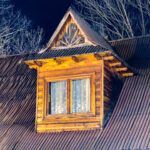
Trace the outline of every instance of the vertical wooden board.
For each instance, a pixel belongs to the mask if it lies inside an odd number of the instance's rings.
[[[105,120],[104,121],[106,126],[106,122],[107,123],[109,118],[108,115],[109,113],[109,117],[110,116],[113,110],[119,95],[121,89],[122,83],[117,75],[113,74],[115,73],[110,69],[109,68],[105,63],[104,72],[104,115],[105,119],[104,117]]]
[[[43,120],[44,118],[47,114],[48,110],[48,83],[44,78],[44,82],[42,83],[44,83],[43,88],[44,88],[43,93]]]
[[[44,108],[43,110],[44,100],[44,80],[43,79],[39,79],[39,70],[36,72],[38,72],[37,75],[37,81],[38,79],[37,84],[37,93],[36,108],[36,114],[38,118],[43,118]],[[40,86],[40,90],[39,88]]]
[[[39,74],[37,69],[37,81],[36,94],[36,112],[35,116],[36,114],[35,119],[35,129],[37,132],[37,125],[38,111],[37,112],[38,105],[38,92],[39,88],[38,90],[39,86],[39,80],[38,82],[39,78],[38,76]]]
[[[107,110],[108,112],[111,106],[111,101],[113,100],[113,96],[112,91],[113,93],[113,88],[112,84],[115,79],[114,78],[112,74],[108,69],[108,68],[105,67],[104,70],[104,75],[105,73],[104,78],[104,83],[105,81],[104,88],[104,105],[105,103],[104,108],[106,114]]]
[[[71,93],[72,89],[72,82],[69,80],[67,80],[67,112],[68,114],[72,112],[72,100],[71,102],[72,98],[72,94],[71,96],[72,92]]]
[[[95,87],[95,98],[96,104],[96,108],[99,108],[100,106],[100,99],[101,93],[100,84],[98,84],[96,83],[100,83],[100,78],[101,74],[100,76],[101,72],[97,72],[96,74]],[[100,110],[96,109],[96,115],[100,115]]]
[[[102,110],[101,106],[102,108],[102,102],[103,104],[102,97],[102,90],[103,92],[102,85],[102,66],[103,68],[102,61],[100,65],[99,63],[99,68],[100,69],[96,70],[96,74],[95,87],[95,94],[96,108],[96,115],[100,116],[101,119],[103,116],[103,112],[100,110]],[[100,123],[102,122],[101,120]]]
[[[104,61],[102,61],[102,64],[100,70],[101,68],[101,74],[102,76],[100,80],[102,81],[100,81],[101,85],[100,83],[101,93],[101,97],[100,95],[101,99],[101,104],[100,102],[101,106],[100,104],[100,110],[101,122],[100,123],[102,127],[103,125],[104,111]]]
[[[96,112],[95,109],[95,73],[94,73],[91,78],[91,100],[92,106],[91,107],[91,111],[94,112],[94,116]]]

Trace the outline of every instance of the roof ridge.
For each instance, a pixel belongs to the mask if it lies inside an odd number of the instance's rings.
[[[128,40],[137,39],[141,38],[150,37],[150,34],[145,35],[137,36],[136,36],[128,38],[121,39],[113,40],[108,41],[112,43],[113,42],[114,42]]]
[[[0,59],[2,59],[12,57],[16,57],[19,56],[17,57],[22,56],[31,55],[36,54],[36,52],[32,52],[30,53],[31,52],[27,53],[17,54],[5,55],[0,55]]]

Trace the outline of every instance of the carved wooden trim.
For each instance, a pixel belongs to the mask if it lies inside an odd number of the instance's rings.
[[[85,43],[85,39],[81,34],[78,28],[75,23],[70,23],[68,27],[64,33],[61,39],[58,40],[56,46],[54,47],[70,47],[81,44]]]

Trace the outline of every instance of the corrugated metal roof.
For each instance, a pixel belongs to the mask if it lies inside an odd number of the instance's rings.
[[[112,52],[110,53],[114,56],[127,67],[131,70],[131,67],[121,58],[111,49],[108,49],[110,50],[104,48],[100,46],[83,46],[85,47],[80,47],[72,48],[64,49],[52,50],[46,51],[42,53],[38,53],[32,54],[26,59],[26,61],[33,60],[47,59],[52,58],[63,57],[67,56],[71,56],[85,54],[89,54],[101,52]]]
[[[30,70],[27,65],[24,64],[24,59],[28,57],[26,56],[13,56],[15,57],[11,57],[0,59],[0,124],[9,124],[13,122],[14,123],[25,123],[34,121],[35,117],[35,104],[36,92],[35,94],[36,88],[36,71],[34,70]],[[29,116],[30,115],[29,119],[27,116]]]
[[[147,85],[145,88],[141,87],[141,83],[145,84],[145,82],[150,84],[149,78],[145,77],[145,79],[141,77],[134,77],[134,81],[132,77],[125,83],[122,94],[120,98],[116,107],[117,108],[112,115],[111,119],[102,133],[101,134],[98,130],[94,131],[89,131],[67,132],[59,133],[39,134],[35,133],[33,129],[29,129],[30,127],[26,128],[23,124],[18,126],[19,125],[12,125],[8,130],[3,138],[3,139],[8,138],[5,144],[0,146],[10,147],[16,144],[15,148],[18,149],[64,149],[93,149],[93,144],[97,138],[99,142],[96,143],[95,149],[124,149],[144,149],[148,148],[149,141],[147,140],[149,135],[149,121],[148,107],[149,107],[148,103],[150,102],[148,98],[150,97],[150,89]],[[126,98],[130,96],[133,92],[131,89],[127,97],[128,86],[134,87],[136,88],[132,90],[136,90],[139,94],[138,98],[133,100],[133,103],[130,98],[125,102],[124,102]],[[6,128],[1,131],[6,131]],[[146,94],[142,93],[146,91]],[[133,94],[133,99],[135,96]],[[146,99],[148,101],[145,101],[145,97]],[[132,102],[132,107],[130,106]],[[129,109],[126,108],[129,107]]]
[[[28,58],[28,55],[24,56],[16,56],[5,58],[0,58],[0,126],[0,149],[44,149],[87,149],[109,149],[113,150],[120,149],[150,149],[149,136],[150,126],[149,128],[150,117],[149,113],[150,95],[150,76],[140,76],[128,78],[125,82],[121,93],[112,116],[103,131],[98,130],[90,131],[76,131],[72,132],[52,133],[46,133],[40,134],[35,132],[34,129],[36,92],[36,74],[35,70],[31,70],[22,62]]]
[[[146,35],[148,36],[135,37],[135,38],[120,40],[112,41],[110,42],[112,46],[115,51],[121,58],[127,62],[132,69],[134,71],[139,73],[140,74],[150,74],[150,35]]]
[[[150,110],[149,106],[150,102],[150,76],[136,76],[138,77],[133,77],[126,79],[121,93],[114,111],[110,120],[106,127],[100,135],[94,146],[95,149],[109,149],[113,150],[118,149],[140,149],[144,150],[149,148],[150,150],[150,136],[149,138],[150,128],[149,124],[150,120]]]
[[[33,60],[42,59],[53,58],[60,57],[71,56],[75,55],[88,54],[92,53],[101,52],[108,51],[107,49],[103,48],[100,46],[86,46],[82,47],[70,48],[66,49],[50,50],[43,53],[38,53],[34,55],[33,55],[26,60]]]

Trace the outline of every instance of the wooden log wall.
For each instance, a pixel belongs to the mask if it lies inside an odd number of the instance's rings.
[[[109,119],[112,113],[114,108],[120,92],[122,87],[122,82],[118,77],[118,76],[113,73],[111,69],[106,65],[108,64],[105,64],[104,71],[104,116],[103,125],[105,126]]]
[[[114,108],[116,102],[118,98],[122,86],[122,82],[119,77],[114,70],[108,64],[105,60],[98,59],[93,55],[88,56],[76,57],[69,58],[71,57],[66,57],[64,61],[61,60],[62,63],[56,63],[60,59],[52,60],[45,60],[44,65],[41,65],[36,68],[38,72],[37,81],[37,98],[36,115],[36,119],[37,131],[40,132],[63,131],[82,130],[93,129],[98,128],[99,129],[105,126],[105,123],[109,118]],[[61,118],[55,115],[51,118],[52,115],[47,116],[46,112],[47,110],[45,102],[46,102],[46,86],[45,82],[52,82],[50,81],[45,81],[57,77],[61,78],[65,77],[65,79],[72,76],[78,76],[87,75],[92,74],[90,73],[94,74],[94,80],[92,76],[92,83],[91,90],[92,88],[91,94],[94,88],[94,97],[91,103],[91,109],[93,114],[86,114],[85,116],[79,114],[72,116],[72,114],[63,115]],[[45,126],[46,125],[49,127],[45,128]],[[55,124],[56,127],[52,126]]]
[[[103,106],[103,90],[102,67],[102,63],[96,65],[81,67],[77,67],[77,68],[53,71],[50,71],[46,70],[41,72],[39,69],[38,73],[38,77],[37,84],[38,84],[37,89],[37,99],[36,124],[36,128],[38,132],[56,132],[63,131],[82,130],[100,129],[102,128]],[[76,74],[86,74],[90,73],[93,72],[94,74],[95,81],[93,82],[95,90],[95,95],[94,93],[95,99],[95,115],[86,115],[85,113],[85,116],[79,114],[78,116],[73,116],[66,114],[63,118],[56,116],[52,118],[45,118],[44,113],[43,115],[45,104],[44,105],[45,95],[45,87],[44,82],[45,78],[48,78],[58,76],[59,76],[62,72],[64,76],[71,73],[71,75]],[[93,105],[93,104],[94,103],[90,104]]]

